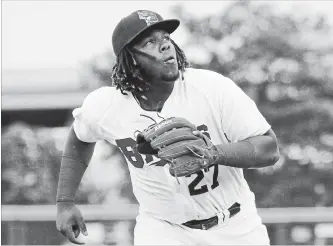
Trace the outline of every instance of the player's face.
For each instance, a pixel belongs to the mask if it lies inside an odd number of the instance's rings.
[[[136,42],[132,47],[137,50],[147,55],[143,55],[139,53],[135,53],[135,59],[139,66],[143,71],[143,72],[151,81],[160,80],[168,82],[171,81],[175,81],[179,77],[179,73],[177,60],[175,48],[171,41],[169,33],[163,30],[153,30],[146,34]]]

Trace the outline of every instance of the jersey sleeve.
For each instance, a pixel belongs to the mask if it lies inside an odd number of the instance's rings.
[[[108,107],[111,103],[111,98],[110,91],[108,87],[103,87],[94,91],[87,95],[83,102],[82,106],[73,110],[72,114],[74,118],[73,127],[77,137],[82,141],[87,142],[96,142],[103,139],[99,123],[103,117]]]
[[[223,81],[221,85],[220,91],[221,93],[219,97],[220,105],[221,120],[222,128],[230,142],[235,142],[240,141],[250,137],[262,135],[268,131],[271,127],[264,117],[260,112],[257,107],[254,101],[240,88],[229,78],[224,77]]]

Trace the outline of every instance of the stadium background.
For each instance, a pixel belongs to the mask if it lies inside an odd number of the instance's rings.
[[[333,244],[333,185],[331,181],[333,172],[333,7],[332,2],[261,2],[257,1],[191,2],[127,2],[103,1],[43,2],[3,1],[2,6],[2,54],[1,173],[1,245],[39,245],[70,244],[55,230],[55,196],[61,152],[68,129],[72,121],[71,111],[82,103],[83,98],[91,91],[109,83],[110,68],[114,62],[110,40],[112,30],[118,19],[136,9],[152,9],[167,17],[177,16],[182,21],[182,25],[173,36],[185,52],[194,67],[207,68],[221,73],[233,79],[257,104],[261,111],[271,124],[279,139],[282,158],[274,167],[245,171],[247,179],[256,196],[259,211],[268,227],[272,244],[287,245]],[[84,238],[87,243],[98,244],[131,244],[135,216],[137,212],[137,203],[132,193],[127,167],[120,152],[105,142],[100,142],[77,195],[77,202],[82,208],[87,221],[89,236]]]

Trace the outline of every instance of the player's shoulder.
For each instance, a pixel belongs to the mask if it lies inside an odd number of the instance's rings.
[[[212,88],[221,87],[226,87],[230,86],[230,84],[234,83],[232,80],[225,76],[217,72],[211,70],[205,69],[191,68],[187,68],[185,74],[184,74],[187,83],[201,87],[214,87]]]
[[[91,103],[104,103],[110,101],[113,96],[114,96],[116,91],[115,87],[105,86],[104,86],[90,92],[85,98],[85,101],[87,101]]]
[[[115,101],[117,97],[117,92],[115,87],[103,86],[89,93],[85,98],[83,102],[81,107],[81,111],[86,115],[91,115],[89,116],[95,115],[95,117],[98,117],[104,114],[107,109],[111,104],[115,103]]]
[[[115,87],[105,86],[103,86],[89,93],[85,98],[83,104],[83,106],[100,107],[106,106],[116,99],[117,96],[117,92]]]

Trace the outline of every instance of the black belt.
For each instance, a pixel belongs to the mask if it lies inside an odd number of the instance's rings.
[[[196,229],[208,230],[218,224],[218,221],[219,219],[217,215],[208,219],[198,220],[194,220],[188,221],[182,224],[184,225],[191,228]],[[240,212],[240,204],[236,202],[229,208],[228,207],[229,214],[230,212],[229,218],[233,217],[235,215],[239,212]]]

